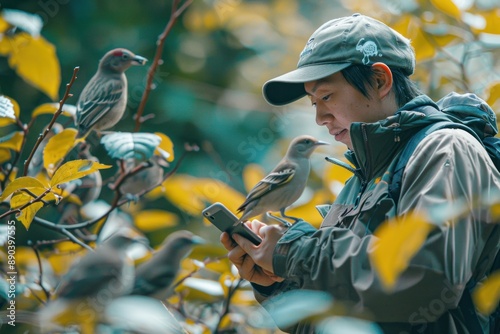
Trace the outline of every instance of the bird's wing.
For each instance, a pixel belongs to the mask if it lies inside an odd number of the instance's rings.
[[[131,294],[142,295],[151,295],[161,289],[168,287],[174,280],[176,275],[176,271],[170,268],[166,268],[160,273],[155,274],[143,272],[142,273],[138,272],[135,280],[133,289]],[[159,269],[157,268],[152,268],[151,272]]]
[[[269,174],[256,185],[250,192],[247,196],[245,202],[236,210],[239,212],[243,211],[248,204],[253,201],[263,196],[277,188],[282,186],[286,184],[291,181],[295,173],[295,169],[291,168],[285,168],[278,171],[274,171]]]
[[[82,98],[78,101],[76,114],[77,116],[77,123],[80,128],[89,129],[107,113],[119,100],[124,92],[124,82],[118,78],[109,79],[109,78],[98,78],[91,81],[82,93]]]
[[[112,254],[94,254],[90,257],[84,258],[74,267],[69,271],[65,279],[57,289],[57,294],[61,297],[70,299],[79,298],[95,294],[112,282],[115,286],[121,282],[121,276],[123,272],[123,267],[125,263],[124,259],[120,257],[110,256]]]

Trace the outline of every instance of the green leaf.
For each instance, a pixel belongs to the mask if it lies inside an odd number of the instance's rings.
[[[3,118],[7,118],[14,119],[14,121],[16,117],[14,111],[14,107],[10,99],[9,99],[2,95],[1,97],[0,95],[0,117]]]
[[[252,325],[259,327],[270,327],[274,321],[279,328],[286,328],[306,319],[323,314],[329,311],[333,312],[334,302],[330,294],[322,291],[302,290],[293,290],[268,299],[262,305],[269,316],[265,317],[265,311],[258,309],[254,312],[258,313],[250,318],[253,319]]]
[[[3,102],[2,103],[5,107],[6,109],[10,109],[10,105],[12,105],[12,107],[14,114],[14,118],[8,117],[9,116],[3,117],[2,118],[2,113],[0,110],[0,127],[2,127],[15,123],[15,118],[19,118],[20,110],[19,103],[18,105],[17,101],[9,97],[2,95],[1,98]],[[7,110],[6,113],[8,113]],[[6,101],[8,100],[9,102]]]
[[[317,327],[317,334],[342,334],[347,333],[370,334],[383,334],[383,332],[379,326],[375,323],[366,320],[355,318],[349,317],[340,316],[336,317],[331,317],[327,318],[319,323]]]
[[[0,202],[4,200],[13,193],[19,190],[23,189],[40,188],[45,190],[46,186],[39,180],[32,177],[26,176],[24,177],[20,177],[9,183],[3,192],[0,196]]]
[[[40,35],[41,30],[43,26],[43,21],[40,15],[30,13],[15,9],[3,9],[2,12],[3,19],[11,25],[29,33],[31,35],[37,37]]]
[[[158,135],[150,133],[139,133],[118,132],[104,136],[101,140],[101,142],[105,147],[110,157],[120,159],[134,159],[138,161],[144,161],[149,160],[162,140]]]
[[[53,188],[60,184],[64,183],[81,178],[98,170],[102,169],[106,169],[112,167],[109,165],[105,165],[94,161],[88,160],[74,160],[66,163],[57,169],[50,181],[50,186]]]
[[[141,296],[125,296],[114,300],[105,310],[105,315],[109,322],[113,327],[118,328],[122,331],[134,333],[163,333],[182,334],[186,333],[178,321],[162,303],[161,301],[152,298]]]

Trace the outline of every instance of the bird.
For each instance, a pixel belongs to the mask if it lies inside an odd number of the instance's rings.
[[[128,94],[127,89],[127,79],[124,73],[128,68],[134,65],[144,65],[148,59],[141,56],[136,55],[129,50],[122,48],[117,48],[106,53],[102,58],[99,63],[97,71],[84,88],[78,99],[76,107],[76,125],[78,132],[76,138],[84,138],[93,130],[100,131],[111,128],[122,118],[126,107]]]
[[[141,295],[151,297],[163,301],[168,297],[173,289],[172,285],[179,271],[181,260],[189,255],[193,246],[206,243],[204,239],[186,230],[178,230],[168,235],[162,243],[158,250],[154,253],[150,259],[137,265],[134,286],[130,295]]]
[[[253,187],[248,194],[244,202],[237,209],[238,213],[243,212],[240,221],[246,221],[253,217],[260,215],[267,211],[267,216],[280,222],[285,226],[289,227],[290,223],[285,219],[281,219],[268,213],[270,211],[280,211],[282,217],[298,221],[299,219],[286,215],[285,210],[299,198],[305,188],[310,171],[310,157],[317,146],[329,144],[308,135],[301,135],[294,138],[290,143],[286,154],[273,170]]]
[[[55,299],[51,299],[38,313],[42,328],[49,332],[57,328],[79,325],[82,333],[93,333],[95,324],[99,321],[100,315],[108,304],[114,299],[131,291],[134,280],[134,264],[132,259],[127,256],[126,252],[135,242],[148,243],[147,238],[130,228],[122,228],[101,243],[93,252],[89,252],[71,266],[67,273],[61,280],[55,292]]]
[[[147,162],[147,166],[135,174],[127,176],[123,183],[119,186],[119,190],[122,195],[134,201],[139,200],[137,195],[145,191],[161,184],[163,180],[164,174],[163,167],[168,167],[168,163],[161,155],[153,155]],[[132,158],[124,160],[125,171],[128,172],[138,166],[139,162]]]

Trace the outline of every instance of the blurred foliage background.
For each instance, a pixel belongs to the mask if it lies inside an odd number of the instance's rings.
[[[295,68],[298,56],[309,36],[319,25],[331,19],[358,12],[378,18],[411,39],[417,55],[417,68],[413,77],[425,93],[436,100],[450,91],[473,92],[489,102],[494,109],[500,110],[500,6],[497,0],[335,0],[331,1],[293,0],[194,0],[167,37],[161,63],[154,77],[153,88],[144,112],[155,116],[141,124],[141,132],[164,132],[174,144],[175,160],[184,153],[184,143],[199,145],[201,151],[188,153],[176,172],[164,185],[138,201],[122,207],[119,213],[135,223],[150,239],[154,247],[174,229],[185,228],[203,236],[217,247],[219,231],[202,220],[201,209],[211,202],[221,201],[234,211],[243,200],[247,192],[282,156],[292,138],[300,134],[309,134],[333,144],[313,154],[311,179],[303,196],[289,213],[319,225],[321,218],[313,206],[332,202],[350,174],[324,162],[325,155],[341,158],[345,148],[336,144],[326,131],[314,123],[314,110],[306,99],[281,108],[270,107],[262,98],[261,87],[266,80]],[[45,102],[59,102],[76,66],[81,67],[67,103],[75,104],[80,92],[96,70],[99,59],[110,49],[122,46],[150,60],[146,66],[128,70],[129,98],[126,114],[113,130],[133,131],[135,114],[145,88],[147,71],[154,57],[157,39],[170,17],[171,2],[163,0],[88,0],[84,1],[68,0],[1,0],[1,9],[17,9],[40,16],[44,24],[40,35],[55,47],[60,69],[60,87],[55,100],[20,77],[5,58],[0,56],[0,94],[11,97],[19,103],[22,123],[29,123],[33,109]],[[17,246],[26,246],[29,240],[55,239],[53,232],[33,224],[28,231],[17,228]],[[101,172],[103,179],[108,181],[116,172],[116,165],[100,144],[90,149],[100,162],[115,167]],[[32,126],[26,147],[31,147],[50,120],[50,115],[42,115]],[[46,207],[39,211],[40,216],[55,222],[60,212],[56,207]],[[99,199],[109,203],[114,192],[104,186]],[[19,161],[24,162],[30,150],[25,149]],[[5,136],[11,129],[0,127],[0,135]],[[73,127],[71,119],[67,118],[64,127]]]

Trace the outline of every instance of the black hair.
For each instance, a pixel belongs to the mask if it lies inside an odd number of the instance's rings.
[[[368,90],[370,88],[374,88],[375,81],[374,78],[374,72],[371,66],[359,65],[351,65],[343,70],[341,72],[348,83],[364,95],[365,97],[370,98]],[[396,102],[399,108],[408,102],[417,96],[422,94],[415,83],[398,68],[391,68],[393,79],[392,89],[395,94]]]

